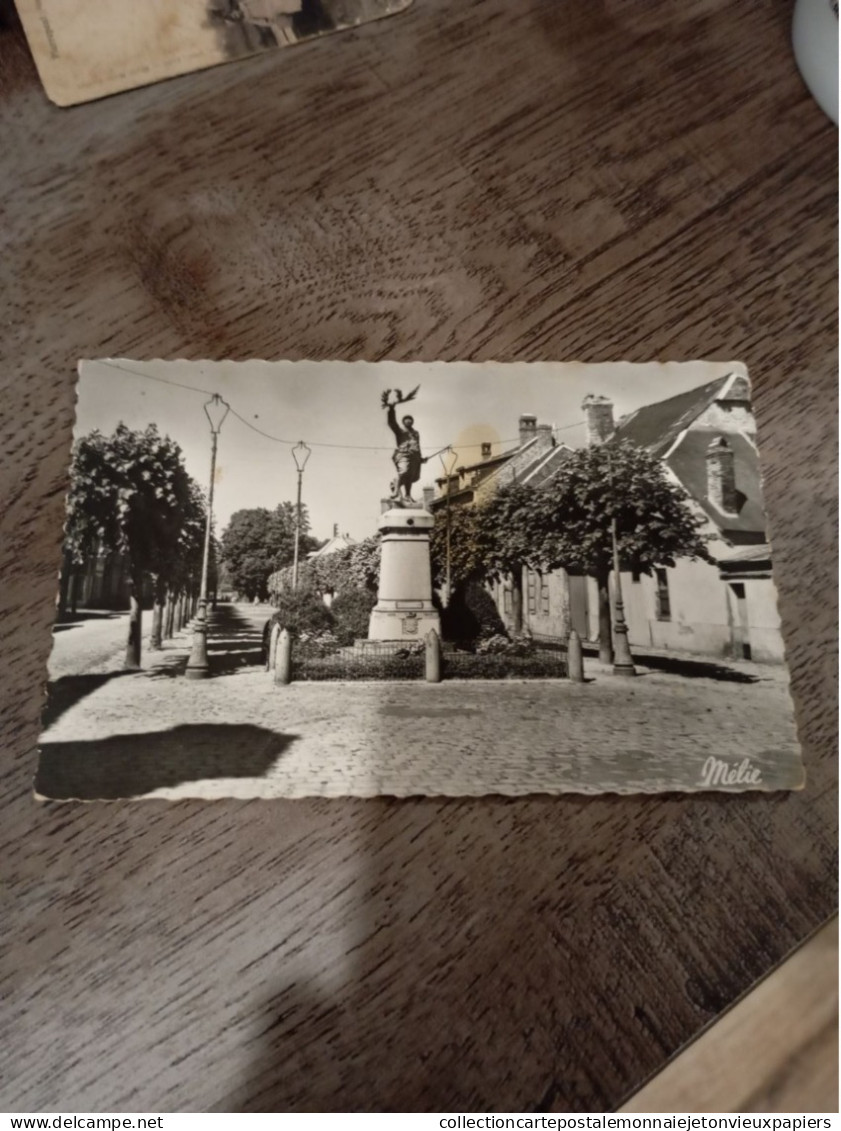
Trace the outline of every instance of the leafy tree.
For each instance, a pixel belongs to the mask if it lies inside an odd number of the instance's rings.
[[[191,595],[197,592],[200,582],[203,560],[207,513],[204,493],[195,481],[190,480],[187,495],[183,502],[180,531],[170,553],[159,562],[154,577],[154,601],[150,648],[161,649],[163,636],[166,631],[166,604],[177,599],[178,595],[190,591]],[[209,589],[211,572],[214,562],[214,539],[211,535],[209,559]]]
[[[309,587],[300,587],[295,591],[289,590],[281,595],[277,609],[272,618],[292,635],[297,636],[304,632],[310,634],[328,631],[333,627],[334,620],[331,610],[326,607],[321,596]]]
[[[240,510],[234,513],[221,538],[221,554],[233,587],[249,600],[256,597],[265,600],[268,596],[270,575],[293,562],[295,535],[295,504],[283,501],[272,512],[266,508],[253,508]],[[306,508],[302,506],[300,547],[300,559],[317,546],[318,542],[308,534],[309,524]]]
[[[66,527],[66,548],[71,560],[77,564],[98,547],[127,556],[130,584],[130,613],[125,667],[139,668],[141,641],[141,601],[145,577],[165,576],[174,568],[179,540],[194,500],[193,485],[185,469],[180,447],[168,437],[160,435],[154,423],[142,431],[132,431],[121,422],[110,437],[96,430],[78,441],[74,448]]]
[[[454,593],[472,580],[484,578],[484,564],[480,555],[477,516],[477,508],[471,505],[455,505],[450,507],[449,520],[445,507],[435,511],[435,525],[431,532],[430,551],[434,586],[441,589],[446,582],[447,544],[447,528],[449,522],[450,568],[451,583]]]
[[[330,608],[335,624],[334,631],[340,642],[345,645],[353,644],[356,639],[367,639],[371,612],[376,603],[376,595],[369,588],[342,589],[337,595]]]
[[[494,600],[483,583],[474,580],[466,582],[455,589],[447,606],[441,610],[441,619],[442,629],[445,639],[467,643],[499,636],[506,637],[507,633]]]
[[[354,590],[376,593],[378,583],[381,551],[381,541],[378,534],[358,543],[353,544],[341,550],[300,563],[299,574],[299,585],[313,587],[321,596],[328,593],[337,595]],[[272,574],[268,581],[268,590],[271,599],[276,602],[282,592],[292,587],[292,567],[287,567]]]
[[[357,589],[370,591],[376,593],[378,587],[381,558],[381,536],[377,534],[351,546],[344,552],[346,556],[344,561],[338,564],[338,568],[343,571],[335,588],[336,592],[340,593],[345,589]]]
[[[512,586],[512,626],[515,634],[522,632],[523,617],[522,573],[525,566],[536,563],[539,558],[541,532],[534,520],[536,491],[527,485],[514,483],[501,488],[482,504],[452,507],[450,513],[450,551],[452,584],[454,589],[459,589],[471,581],[485,581],[509,578]],[[437,511],[431,544],[435,581],[439,586],[446,576],[446,509]]]
[[[599,595],[600,658],[612,660],[612,631],[608,581],[613,566],[611,526],[615,517],[621,569],[650,574],[656,566],[672,566],[678,557],[710,559],[699,530],[703,522],[692,515],[685,492],[667,479],[661,462],[646,451],[627,442],[589,447],[573,453],[558,476],[537,490],[517,483],[501,488],[483,504],[452,507],[450,517],[451,570],[456,591],[468,583],[511,577],[514,632],[522,628],[522,571],[525,566],[544,571],[560,568],[596,578]],[[446,549],[446,511],[438,510],[431,543],[435,582],[440,585],[444,576]]]
[[[655,567],[673,566],[678,557],[711,560],[699,531],[703,523],[690,510],[686,493],[667,479],[662,463],[645,450],[626,441],[590,447],[576,451],[546,488],[536,492],[526,515],[520,524],[534,541],[538,569],[562,569],[595,577],[598,586],[600,659],[612,661],[611,618],[608,581],[613,566],[611,524],[615,518],[620,570],[650,574]]]
[[[513,483],[501,488],[477,508],[476,523],[477,536],[476,552],[483,565],[484,576],[490,580],[501,580],[508,576],[512,587],[512,628],[515,635],[523,632],[523,571],[525,567],[539,563],[542,532],[536,514],[537,491],[528,485]]]

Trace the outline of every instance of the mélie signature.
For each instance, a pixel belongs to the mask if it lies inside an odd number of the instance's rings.
[[[704,762],[701,775],[701,786],[707,788],[719,785],[727,786],[738,785],[757,785],[762,783],[762,776],[760,768],[753,765],[748,757],[736,763],[710,755]]]

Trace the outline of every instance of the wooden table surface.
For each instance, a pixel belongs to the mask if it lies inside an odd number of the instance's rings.
[[[128,1111],[441,1110],[609,1110],[829,917],[835,906],[835,292],[836,132],[802,87],[789,50],[789,2],[721,0],[417,0],[409,13],[357,31],[63,111],[46,101],[9,2],[3,0],[0,40],[0,152],[2,156],[2,480],[3,766],[0,847],[8,906],[4,909],[2,1110]],[[753,372],[775,562],[809,784],[799,795],[176,803],[36,804],[30,794],[58,562],[77,357],[641,359],[740,358]]]

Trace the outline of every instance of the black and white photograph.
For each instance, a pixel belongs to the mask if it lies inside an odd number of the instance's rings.
[[[56,615],[35,794],[52,799],[448,796],[798,790],[803,782],[763,501],[756,427],[747,372],[739,362],[574,363],[218,362],[108,360],[81,362]]]
[[[217,32],[223,52],[231,58],[261,50],[290,45],[321,35],[351,27],[390,15],[407,7],[411,0],[208,0],[207,11],[209,22]]]
[[[67,106],[262,53],[303,43],[333,33],[353,30],[409,9],[413,0],[179,0],[178,5],[165,0],[149,0],[128,6],[123,0],[100,0],[95,6],[80,0],[18,0],[17,7],[47,95],[60,106]]]

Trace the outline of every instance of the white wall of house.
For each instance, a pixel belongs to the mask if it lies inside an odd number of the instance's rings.
[[[643,575],[635,582],[631,574],[622,573],[622,590],[631,646],[681,652],[714,658],[742,658],[738,644],[739,634],[733,630],[741,623],[738,601],[731,585],[720,577],[717,566],[679,558],[675,566],[666,570],[669,601],[669,617],[661,616],[657,578]],[[747,618],[744,640],[750,645],[750,657],[757,662],[784,662],[784,649],[775,589],[771,578],[751,578],[743,581]],[[590,639],[598,638],[598,595],[595,581],[588,578]]]
[[[761,662],[785,662],[784,645],[781,629],[781,620],[777,603],[777,591],[771,578],[752,578],[743,580],[748,624],[747,641],[750,645],[752,659]],[[737,623],[738,611],[733,585],[727,584],[728,598],[734,623]]]
[[[622,589],[631,646],[686,653],[711,658],[740,658],[738,626],[740,614],[735,590],[720,577],[717,566],[681,558],[674,567],[666,569],[668,608],[663,608],[657,576],[622,574]],[[567,574],[560,569],[541,578],[523,571],[524,626],[535,634],[566,638],[572,622]],[[755,578],[743,580],[747,627],[744,639],[750,645],[751,658],[760,662],[783,662],[784,656],[775,589],[770,578]],[[501,582],[489,587],[506,628],[513,628],[510,583]],[[595,580],[586,578],[588,610],[588,640],[598,639],[598,592]]]
[[[705,562],[679,558],[675,566],[664,570],[668,603],[658,600],[659,583],[657,577],[642,575],[636,583],[631,574],[622,573],[622,588],[631,645],[722,657],[730,655],[732,646],[732,632],[726,585],[719,577],[718,568]]]
[[[533,571],[523,570],[523,627],[535,634],[565,638],[570,631],[569,608],[569,595],[566,573],[562,570],[541,575]],[[510,631],[513,627],[511,588],[510,582],[504,581],[492,584],[489,588],[505,627]]]

